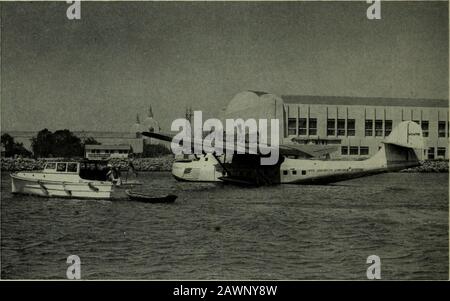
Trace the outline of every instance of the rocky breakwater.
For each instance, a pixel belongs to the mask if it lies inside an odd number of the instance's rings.
[[[123,170],[128,169],[129,163],[131,161],[136,171],[170,171],[174,160],[173,156],[168,155],[163,157],[153,158],[145,158],[123,159],[111,159],[109,163]],[[38,159],[22,158],[1,158],[1,171],[23,171],[38,170],[43,169],[46,162],[53,161],[59,161],[55,158],[42,158]],[[66,159],[58,159],[62,160],[66,161]],[[78,161],[76,160],[69,160],[72,161]]]
[[[129,163],[131,161],[136,171],[170,171],[175,158],[171,155],[161,157],[155,158],[114,159],[108,161],[113,165],[123,170],[128,169]],[[37,159],[21,158],[1,158],[1,171],[15,171],[38,170],[43,169],[46,162],[59,160],[55,158],[46,159],[44,158]],[[421,162],[420,166],[403,170],[402,172],[448,172],[449,166],[448,160],[426,160]]]
[[[413,168],[409,168],[402,171],[403,172],[410,172],[431,173],[448,173],[449,165],[449,161],[447,160],[424,160],[426,161],[421,161],[421,165]]]
[[[128,169],[130,161],[134,167],[136,171],[170,171],[172,167],[174,160],[173,156],[168,155],[163,157],[153,158],[137,158],[129,160],[125,159],[111,159],[109,162],[114,166],[124,170]]]
[[[4,171],[19,171],[36,170],[43,169],[45,162],[48,162],[48,160],[42,158],[42,159],[17,158],[1,158],[1,170]]]

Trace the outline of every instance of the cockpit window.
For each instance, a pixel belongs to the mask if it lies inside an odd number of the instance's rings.
[[[56,163],[50,162],[52,163],[47,163],[45,167],[45,169],[53,169],[53,171],[56,167]]]
[[[57,163],[57,171],[60,172],[64,172],[66,171],[67,163]]]
[[[77,172],[77,163],[68,163],[67,167],[67,171],[70,172]]]

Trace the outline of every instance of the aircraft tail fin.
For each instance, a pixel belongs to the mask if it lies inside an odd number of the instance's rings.
[[[398,125],[384,141],[378,153],[373,157],[371,159],[376,162],[383,162],[383,166],[391,170],[399,170],[420,165],[419,161],[422,157],[424,145],[423,134],[420,125],[412,121],[403,121]]]
[[[403,121],[396,127],[393,130],[383,143],[387,144],[396,145],[400,147],[415,149],[423,149],[424,145],[423,134],[420,125],[412,121]]]

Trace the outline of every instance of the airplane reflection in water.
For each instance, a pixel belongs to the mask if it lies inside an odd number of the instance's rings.
[[[383,142],[378,152],[369,159],[357,161],[329,160],[317,159],[318,155],[326,154],[330,149],[318,149],[308,150],[307,146],[297,145],[279,145],[279,161],[274,165],[261,165],[260,159],[263,155],[259,151],[255,154],[248,153],[240,154],[235,153],[231,156],[218,156],[214,153],[207,153],[200,155],[196,155],[194,160],[177,160],[172,167],[172,173],[176,180],[198,182],[229,182],[237,184],[250,185],[297,184],[325,184],[392,171],[396,171],[420,165],[416,151],[424,148],[421,126],[412,121],[405,121],[400,123]],[[166,141],[172,141],[171,135],[143,132],[142,135]],[[203,142],[193,140],[193,144]]]

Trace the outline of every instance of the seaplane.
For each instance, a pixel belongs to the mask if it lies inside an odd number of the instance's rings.
[[[269,146],[263,145],[256,154],[250,152],[247,144],[239,146],[248,152],[242,153],[233,152],[232,156],[220,155],[213,151],[190,156],[193,158],[174,161],[172,168],[172,174],[178,181],[203,182],[221,182],[255,186],[285,184],[326,184],[388,172],[398,171],[420,165],[420,158],[424,144],[422,130],[419,124],[412,121],[403,121],[397,125],[386,139],[382,141],[378,152],[368,159],[351,161],[324,159],[322,155],[331,152],[325,145],[323,149],[316,145],[313,149],[303,145],[277,145],[279,157],[277,163],[273,165],[262,165],[260,159],[267,154],[267,150],[259,151]],[[142,132],[143,136],[171,142],[174,137],[169,134]],[[204,143],[201,139],[192,139],[192,151],[195,145]],[[226,151],[227,145],[223,144]]]

